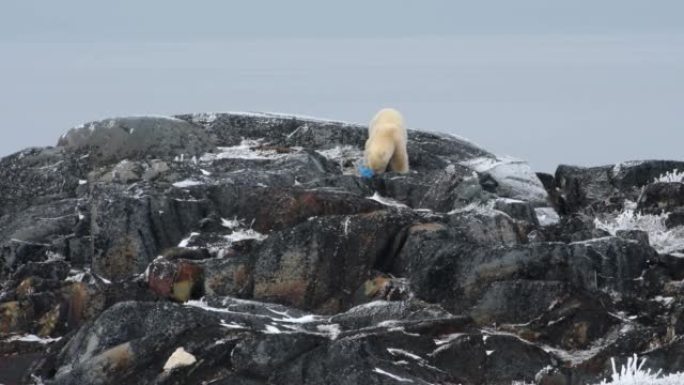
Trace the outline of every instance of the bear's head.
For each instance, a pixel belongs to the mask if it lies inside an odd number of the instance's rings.
[[[375,146],[371,147],[367,153],[367,166],[372,170],[374,174],[381,174],[385,172],[388,166],[390,160],[394,152],[394,146],[392,145],[390,146]]]

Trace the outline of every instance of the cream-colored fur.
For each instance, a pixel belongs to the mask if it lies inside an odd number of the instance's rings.
[[[402,173],[409,172],[409,162],[406,148],[407,144],[407,134],[402,115],[397,110],[390,108],[384,108],[379,111],[371,121],[369,125],[368,138],[366,142],[364,155],[366,164],[368,168],[372,169],[375,174],[380,174],[385,172],[389,166],[390,170]]]

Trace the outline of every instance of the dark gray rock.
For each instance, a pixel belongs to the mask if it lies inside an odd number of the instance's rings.
[[[539,222],[534,207],[530,202],[507,199],[496,199],[494,206],[495,209],[507,214],[514,219],[526,222],[533,226],[539,226]]]
[[[177,117],[202,126],[216,137],[218,146],[235,146],[243,139],[257,139],[268,138],[270,145],[284,147],[298,146],[320,150],[328,150],[341,146],[350,146],[361,150],[367,137],[367,126],[330,121],[307,119],[269,114],[200,114],[179,116]],[[546,194],[541,183],[523,162],[499,160],[492,154],[463,139],[448,134],[409,130],[408,135],[408,151],[411,162],[411,168],[419,173],[431,172],[451,166],[458,168],[463,167],[482,173],[489,173],[498,185],[497,191],[504,196],[512,198],[534,197],[538,202],[546,201]]]
[[[610,166],[588,168],[562,165],[557,168],[555,175],[556,182],[561,192],[565,208],[569,213],[576,212],[580,209],[593,204],[593,207],[602,207],[596,205],[606,205],[606,199],[614,193],[614,187],[611,183],[611,177],[612,167]]]
[[[558,242],[569,243],[610,236],[610,233],[604,230],[596,228],[593,218],[584,214],[570,214],[572,215],[563,216],[558,223],[533,230],[528,238],[534,243],[545,242]]]
[[[473,384],[484,384],[487,358],[487,352],[484,341],[486,337],[481,334],[461,334],[459,335],[454,335],[439,341],[439,345],[430,355],[430,362],[437,367],[446,369],[450,376],[460,383]]]
[[[310,218],[337,215],[350,215],[370,212],[382,209],[382,205],[365,197],[352,194],[342,191],[319,189],[310,190],[299,188],[239,187],[222,185],[210,191],[210,199],[216,203],[218,211],[223,217],[238,217],[250,222],[255,230],[262,232],[287,229]]]
[[[589,168],[560,166],[555,176],[533,173],[524,162],[496,156],[452,135],[408,130],[411,173],[388,173],[366,180],[356,175],[368,129],[362,125],[268,114],[197,114],[168,118],[122,118],[90,123],[67,133],[55,148],[29,149],[0,160],[0,363],[20,370],[0,370],[0,383],[92,384],[396,384],[507,384],[517,380],[550,385],[597,383],[610,374],[610,357],[623,361],[634,353],[652,355],[654,363],[669,371],[680,369],[675,359],[683,327],[680,254],[657,254],[648,244],[662,245],[665,231],[661,223],[641,230],[599,229],[596,220],[613,216],[639,198],[639,212],[667,216],[668,236],[676,238],[681,208],[679,182],[658,177],[684,165],[680,162],[650,161]],[[180,347],[195,360],[169,370],[163,366]]]
[[[651,369],[654,372],[661,370],[666,373],[678,373],[684,371],[684,339],[680,336],[676,338],[676,339],[665,345],[648,352],[644,356],[646,362],[643,367]]]
[[[672,279],[678,281],[684,279],[684,259],[680,256],[673,255],[669,254],[660,254],[658,257],[659,264],[663,266]]]
[[[515,306],[497,302],[506,302],[506,296],[497,295],[498,286],[494,283],[515,280],[551,281],[564,282],[577,289],[592,291],[616,291],[624,295],[638,295],[637,279],[647,267],[648,261],[656,261],[656,254],[650,247],[631,241],[610,237],[565,245],[560,243],[502,246],[495,247],[477,246],[467,242],[461,243],[448,242],[446,247],[443,239],[428,238],[412,240],[410,236],[399,256],[403,266],[402,273],[411,276],[413,288],[419,297],[430,302],[439,302],[451,311],[462,312],[480,301],[476,317],[484,321],[519,320]],[[526,298],[539,290],[531,282],[519,283],[514,286],[527,293],[516,298]],[[558,287],[548,293],[545,302],[553,301],[550,292],[562,293]],[[530,313],[527,317],[534,318],[539,313]],[[513,313],[502,313],[502,309],[509,309]],[[539,295],[534,295],[533,300],[540,301]],[[543,305],[536,309],[543,312]],[[443,246],[437,247],[432,243],[438,243]],[[484,312],[485,308],[493,313]]]
[[[615,326],[620,323],[620,319],[612,315],[613,308],[608,294],[566,290],[556,295],[555,300],[548,305],[547,311],[543,312],[540,316],[525,323],[516,323],[503,326],[504,330],[510,330],[529,341],[543,344],[568,351],[588,349],[607,334]]]
[[[678,170],[684,170],[684,162],[680,161],[666,160],[647,160],[643,161],[632,161],[619,163],[614,166],[612,174],[613,183],[620,189],[624,189],[632,187],[641,187],[654,182],[658,178],[668,173]]]
[[[229,296],[231,295],[242,298],[248,298],[252,296],[253,284],[253,267],[254,263],[253,258],[249,255],[232,255],[224,259],[213,258],[205,261],[201,264],[204,278],[203,283],[203,292],[210,295]]]
[[[548,366],[554,367],[556,363],[555,358],[540,348],[514,336],[494,334],[487,337],[484,343],[484,347],[487,354],[484,371],[485,377],[485,383],[490,384],[502,385],[511,383],[513,381],[522,381],[532,382],[536,373]]]
[[[337,216],[313,218],[289,230],[271,235],[257,252],[253,275],[254,286],[253,295],[255,299],[279,302],[305,309],[314,309],[319,312],[332,313],[341,311],[349,307],[352,293],[369,278],[371,269],[385,265],[387,260],[391,260],[401,243],[398,233],[415,219],[412,213],[377,211],[373,213],[341,217]]]
[[[637,209],[643,213],[658,214],[672,211],[677,208],[684,206],[684,183],[679,182],[665,183],[662,182],[650,184],[644,188],[637,202]]]
[[[537,172],[536,174],[539,179],[542,183],[544,187],[548,191],[556,188],[556,183],[554,175],[546,173]]]
[[[555,181],[561,193],[564,210],[571,214],[587,208],[596,211],[604,212],[620,209],[624,199],[636,201],[640,194],[642,187],[652,183],[659,177],[675,170],[684,169],[684,162],[657,160],[624,162],[614,165],[588,168],[562,165],[556,170]]]
[[[336,314],[330,318],[330,322],[338,324],[345,328],[352,329],[357,329],[374,326],[383,322],[394,321],[403,321],[441,319],[451,318],[453,315],[449,313],[440,306],[427,303],[417,300],[411,300],[407,301],[377,301],[354,307],[343,313]]]
[[[267,379],[272,374],[273,370],[281,367],[300,356],[322,345],[327,344],[327,338],[318,336],[308,335],[303,335],[293,339],[291,335],[275,334],[274,335],[258,336],[242,339],[235,347],[231,353],[231,362],[236,372],[243,373],[259,378]]]
[[[569,290],[564,283],[556,281],[512,280],[494,282],[485,290],[470,311],[471,316],[478,324],[488,324],[496,322],[503,323],[525,323],[531,321],[535,316],[545,313],[549,308],[553,304]]]
[[[78,194],[79,180],[85,179],[87,171],[87,164],[86,160],[73,155],[60,148],[34,148],[22,151],[4,158],[0,162],[0,188],[0,217],[25,210],[33,205],[38,205],[76,197]]]
[[[632,357],[634,351],[643,352],[649,351],[648,342],[656,330],[644,327],[637,323],[617,324],[607,332],[603,337],[600,345],[592,349],[566,352],[573,363],[572,370],[568,372],[569,384],[574,385],[599,383],[605,379],[610,379],[613,372],[611,359],[615,359],[616,367],[620,368],[627,361],[627,357]]]
[[[214,298],[208,303],[195,303],[191,306],[156,303],[127,302],[118,304],[103,313],[97,320],[86,325],[62,348],[54,360],[45,360],[33,369],[42,375],[46,383],[62,384],[79,382],[108,384],[123,381],[135,383],[200,383],[204,381],[247,383],[334,383],[349,384],[365,375],[375,384],[393,383],[399,375],[414,379],[419,383],[448,380],[447,371],[428,364],[428,353],[435,349],[434,338],[439,338],[444,323],[426,315],[428,323],[421,324],[418,317],[403,330],[402,323],[367,329],[352,329],[343,336],[339,334],[339,326],[324,319],[279,306],[254,302]],[[178,347],[193,355],[196,361],[172,370],[164,370],[167,361]],[[334,367],[349,373],[351,377],[332,376],[333,372],[322,369]]]
[[[100,165],[126,159],[165,158],[183,155],[188,157],[199,156],[213,148],[211,137],[203,129],[184,120],[164,117],[128,117],[111,119],[88,123],[80,127],[72,129],[60,138],[57,145],[69,151],[88,156],[91,165]]]
[[[647,231],[637,230],[618,230],[615,235],[620,238],[629,239],[636,241],[645,245],[649,245],[649,237]]]
[[[432,341],[419,336],[406,335],[400,332],[391,332],[381,335],[369,335],[351,339],[341,339],[309,352],[272,375],[270,383],[324,384],[333,384],[348,385],[361,383],[370,384],[391,384],[410,381],[417,384],[437,383],[450,381],[449,377],[443,370],[425,364],[425,357],[433,345]]]
[[[674,209],[669,213],[665,223],[668,228],[673,228],[679,226],[684,226],[684,208],[680,207]]]
[[[58,281],[66,279],[70,268],[69,264],[63,260],[50,260],[52,261],[38,262],[28,262],[20,266],[11,277],[12,280],[19,281],[29,277],[36,277],[44,279],[50,279]]]

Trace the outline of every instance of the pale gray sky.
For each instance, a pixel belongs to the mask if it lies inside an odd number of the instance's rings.
[[[552,171],[559,162],[588,165],[647,158],[684,159],[684,20],[684,3],[677,1],[477,1],[252,1],[49,1],[11,0],[0,3],[0,132],[0,157],[28,146],[54,144],[63,131],[82,122],[114,116],[238,110],[286,112],[364,122],[381,106],[393,105],[403,111],[410,127],[452,132],[470,139],[494,152],[526,159],[538,170]]]

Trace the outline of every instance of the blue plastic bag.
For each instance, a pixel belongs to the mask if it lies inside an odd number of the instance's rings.
[[[359,173],[361,177],[368,179],[372,178],[374,175],[374,174],[373,170],[365,166],[361,165],[360,167],[359,165]]]

